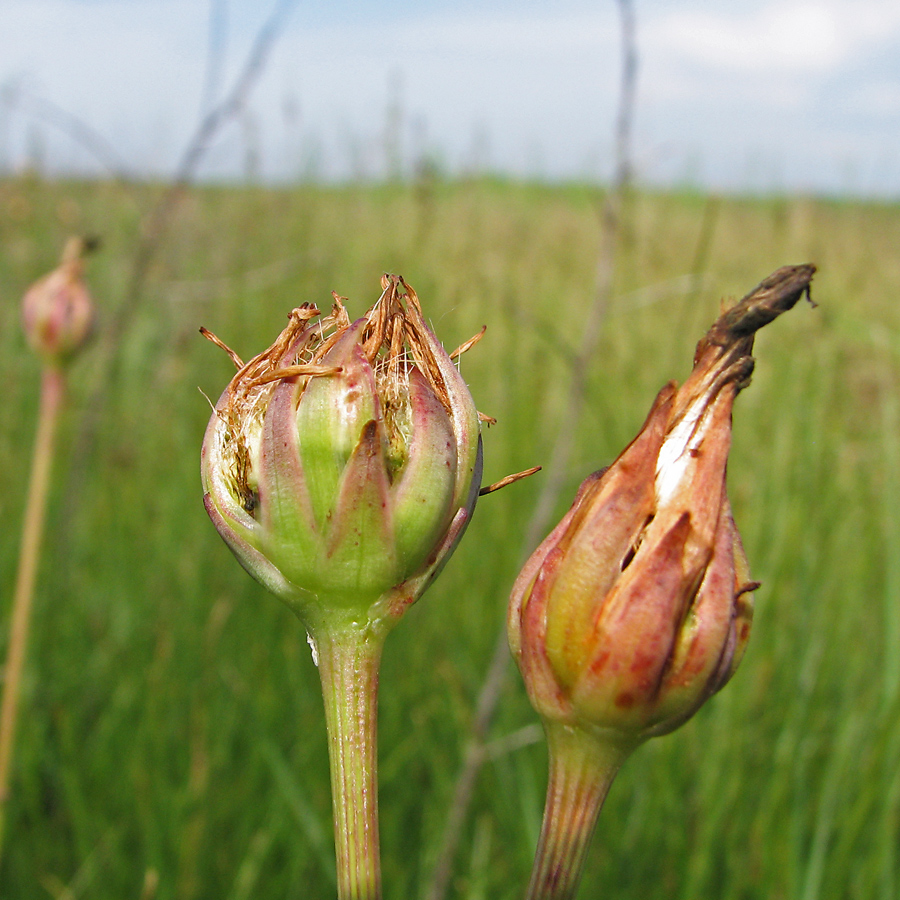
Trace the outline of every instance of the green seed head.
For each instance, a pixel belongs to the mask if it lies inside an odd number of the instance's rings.
[[[469,521],[480,485],[481,451],[478,414],[459,372],[425,323],[416,295],[398,276],[384,276],[382,297],[363,318],[351,323],[339,297],[325,318],[310,304],[293,310],[288,326],[270,348],[241,367],[219,401],[203,442],[202,471],[206,507],[218,530],[246,569],[309,622],[333,614],[392,621],[423,592],[446,560]]]

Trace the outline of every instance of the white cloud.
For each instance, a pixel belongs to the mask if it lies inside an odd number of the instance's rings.
[[[829,2],[767,2],[737,10],[699,8],[695,6],[670,10],[649,21],[644,36],[649,50],[722,71],[757,72],[826,72],[900,38],[900,4],[881,0],[833,0]]]
[[[793,6],[778,4],[750,13],[730,17],[721,12],[684,11],[671,13],[652,23],[647,37],[650,45],[696,63],[725,70],[822,69],[833,65],[839,53],[835,22],[825,9],[810,5]]]

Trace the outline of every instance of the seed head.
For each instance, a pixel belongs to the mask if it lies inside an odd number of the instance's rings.
[[[232,353],[239,370],[216,406],[203,443],[202,470],[206,508],[224,539],[248,571],[308,620],[337,609],[383,621],[396,619],[432,582],[469,522],[481,483],[481,447],[478,414],[458,370],[425,323],[416,293],[398,276],[384,276],[381,297],[365,316],[352,324],[338,295],[328,316],[307,303],[292,311],[287,327],[270,347],[245,365]]]
[[[29,288],[24,297],[22,307],[23,326],[30,346],[50,365],[63,366],[84,346],[91,334],[94,322],[94,305],[83,279],[84,254],[94,246],[93,242],[75,237],[66,243],[60,265]]]
[[[731,411],[736,394],[750,382],[753,333],[808,292],[813,266],[780,269],[716,322],[698,346],[692,374],[680,389],[672,382],[661,390],[639,434],[608,469],[595,473],[583,483],[571,509],[526,564],[512,591],[508,623],[510,644],[535,707],[547,720],[616,734],[625,745],[678,727],[730,679],[744,652],[753,616],[752,582],[726,493],[726,467],[731,438]]]

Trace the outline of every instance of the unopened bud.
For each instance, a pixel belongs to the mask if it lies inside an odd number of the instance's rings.
[[[549,721],[617,734],[623,745],[635,744],[652,735],[666,733],[684,722],[731,677],[743,654],[752,621],[752,582],[726,494],[725,473],[731,438],[731,413],[735,395],[748,383],[753,366],[753,332],[792,305],[808,288],[813,266],[782,268],[720,318],[698,346],[693,373],[680,389],[671,383],[661,390],[640,433],[609,468],[586,479],[571,509],[526,564],[512,591],[508,625],[510,644],[535,708]]]
[[[29,288],[24,297],[22,306],[23,326],[30,346],[50,365],[63,366],[84,346],[91,334],[94,322],[94,305],[83,279],[84,255],[93,245],[81,238],[70,238],[65,247],[60,265]]]

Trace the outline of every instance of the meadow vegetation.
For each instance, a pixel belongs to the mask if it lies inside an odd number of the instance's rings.
[[[44,897],[182,900],[327,897],[335,895],[328,767],[320,688],[303,630],[293,616],[240,569],[207,519],[201,502],[198,453],[210,406],[234,372],[229,359],[197,334],[204,324],[246,359],[270,344],[300,301],[328,305],[335,289],[358,316],[378,297],[382,271],[399,272],[415,287],[438,336],[452,349],[487,324],[486,337],[460,361],[479,409],[499,420],[485,432],[485,483],[547,460],[594,284],[601,193],[590,186],[548,186],[481,180],[403,185],[192,188],[149,273],[135,314],[117,340],[113,370],[89,348],[72,368],[36,604],[0,883],[4,900]],[[738,398],[729,475],[731,498],[755,578],[762,582],[749,650],[733,682],[679,732],[640,747],[619,775],[601,815],[580,896],[638,900],[817,900],[896,900],[900,882],[900,205],[799,197],[727,198],[689,192],[633,192],[626,205],[615,283],[559,516],[588,472],[608,464],[638,430],[659,387],[688,374],[694,345],[720,310],[782,264],[815,262],[814,309],[803,304],[757,337],[754,384]],[[388,639],[381,678],[380,766],[385,897],[420,898],[427,888],[474,705],[525,549],[522,539],[538,487],[529,480],[482,499],[466,537],[438,581]],[[0,602],[0,648],[5,642],[40,371],[21,334],[18,304],[27,285],[54,266],[69,233],[100,234],[104,243],[87,270],[104,328],[126,293],[144,214],[161,186],[54,182],[25,177],[0,181]],[[498,750],[482,770],[450,894],[460,900],[516,898],[525,890],[542,811],[546,753],[541,739],[512,750],[502,739],[537,721],[512,666],[492,735]],[[83,440],[86,413],[98,426]]]

